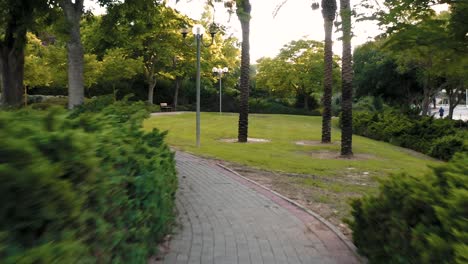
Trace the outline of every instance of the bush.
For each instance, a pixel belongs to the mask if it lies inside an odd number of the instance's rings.
[[[353,232],[353,239],[360,253],[368,258],[370,263],[468,263],[468,177],[468,154],[460,153],[455,155],[452,161],[445,165],[433,169],[433,172],[421,177],[406,175],[396,175],[381,181],[380,192],[377,196],[366,197],[352,201],[352,215],[354,219],[348,222]]]
[[[272,100],[260,99],[249,99],[249,112],[253,113],[272,114],[281,114],[304,115],[316,115],[316,116],[320,115],[320,112],[315,110],[308,111],[304,109],[299,109],[281,104]]]
[[[467,151],[464,146],[468,146],[462,136],[455,135],[453,136],[446,136],[441,138],[434,141],[430,150],[430,154],[431,156],[439,159],[448,161],[456,152]]]
[[[53,107],[59,106],[63,108],[67,108],[68,102],[68,98],[63,96],[56,96],[58,97],[52,96],[44,96],[40,97],[34,97],[33,101],[31,104],[31,108],[39,110],[45,110],[50,108]]]
[[[408,148],[445,160],[449,160],[455,152],[466,150],[466,139],[468,139],[468,130],[460,128],[460,124],[451,120],[443,119],[435,119],[431,117],[410,117],[394,110],[387,110],[380,112],[355,112],[353,115],[353,133],[374,139],[388,142],[399,146]]]
[[[148,134],[142,131],[142,120],[148,116],[144,103],[117,102],[107,106],[94,101],[69,114],[56,108],[41,112],[30,110],[0,113],[0,200],[0,263],[94,263],[144,263],[156,248],[156,244],[169,230],[174,219],[174,197],[177,186],[174,157],[164,141],[165,134],[154,130]]]

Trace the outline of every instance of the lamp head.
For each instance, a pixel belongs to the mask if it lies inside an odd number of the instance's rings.
[[[313,1],[311,6],[312,10],[316,10],[320,8],[320,4],[316,1],[315,0]]]
[[[193,26],[192,33],[196,36],[200,36],[204,34],[205,32],[205,28],[200,24],[196,24]]]
[[[210,34],[213,39],[215,35],[218,31],[218,27],[215,23],[211,23],[213,24],[210,24],[209,29]]]
[[[181,28],[180,31],[181,35],[182,33],[183,38],[187,38],[186,37],[189,31],[185,26],[184,28]]]

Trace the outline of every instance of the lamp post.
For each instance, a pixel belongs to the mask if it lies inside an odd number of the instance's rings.
[[[192,29],[192,32],[196,40],[197,54],[197,65],[196,88],[196,146],[200,148],[200,79],[200,75],[201,69],[200,60],[201,46],[207,47],[211,46],[214,42],[214,36],[216,33],[216,27],[213,23],[210,27],[211,42],[208,44],[203,43],[203,35],[205,32],[205,28],[199,24],[195,24]],[[188,32],[188,28],[181,29],[181,33],[184,39],[186,39]],[[186,43],[186,45],[191,45]]]
[[[219,82],[219,111],[221,115],[222,113],[222,78],[223,74],[228,72],[229,71],[227,67],[221,68],[214,67],[212,70],[213,73],[217,73],[218,74]]]

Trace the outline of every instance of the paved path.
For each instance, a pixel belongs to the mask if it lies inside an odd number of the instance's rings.
[[[162,262],[167,263],[273,263],[283,264],[290,263],[359,263],[353,254],[337,236],[313,217],[285,201],[209,161],[187,154],[178,152],[176,156],[179,179],[179,188],[176,201],[179,214],[179,227],[170,244],[170,250]]]

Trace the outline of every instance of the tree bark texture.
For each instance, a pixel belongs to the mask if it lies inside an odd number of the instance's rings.
[[[463,85],[459,86],[461,87],[455,88],[456,89],[450,88],[446,89],[448,97],[449,109],[448,117],[449,119],[453,119],[453,114],[456,107],[460,102],[462,98]]]
[[[249,102],[248,103],[250,88],[250,42],[249,38],[250,34],[250,16],[251,6],[249,0],[238,0],[237,14],[241,23],[242,31],[241,62],[240,85],[240,105],[239,112],[238,135],[238,142],[247,142],[248,134],[248,124]]]
[[[341,143],[341,155],[349,157],[353,155],[352,148],[352,93],[353,89],[352,85],[353,77],[352,59],[351,46],[351,17],[350,0],[340,0],[340,4],[343,36],[342,41],[343,48],[342,53],[342,113],[341,122],[342,126]]]
[[[18,107],[22,105],[23,99],[24,61],[25,57],[24,49],[27,41],[26,37],[27,27],[31,19],[33,11],[31,5],[27,5],[20,3],[10,4],[8,12],[9,17],[5,18],[6,28],[4,35],[0,34],[0,72],[1,104],[8,106]]]
[[[149,82],[148,87],[148,102],[149,104],[153,104],[154,102],[154,91],[156,84],[156,80]]]
[[[16,48],[3,47],[1,50],[0,61],[0,67],[2,78],[1,77],[2,85],[1,104],[9,106],[18,107],[22,105],[23,99],[23,90],[24,68],[24,49],[17,50]]]
[[[325,41],[324,54],[324,87],[323,102],[322,127],[322,143],[331,143],[331,120],[332,116],[331,103],[332,95],[333,73],[333,65],[332,38],[333,22],[335,19],[335,15],[337,7],[335,0],[322,0],[322,13],[324,20]]]
[[[83,11],[83,0],[75,0],[74,3],[70,0],[63,0],[59,2],[64,12],[69,28],[69,38],[67,43],[68,61],[68,108],[72,109],[76,106],[83,104],[84,100],[84,50],[81,42],[80,25],[81,18]]]

